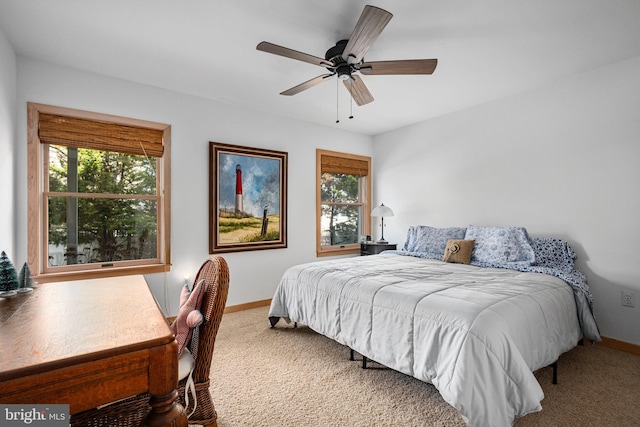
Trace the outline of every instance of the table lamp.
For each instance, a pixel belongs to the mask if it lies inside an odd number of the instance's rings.
[[[381,205],[374,208],[370,215],[373,217],[381,217],[381,224],[382,232],[381,239],[375,242],[381,244],[385,244],[389,243],[384,239],[384,216],[389,217],[394,216],[393,210],[386,206],[382,203]]]

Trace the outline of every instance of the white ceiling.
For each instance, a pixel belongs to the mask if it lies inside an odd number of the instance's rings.
[[[381,0],[375,1],[313,0],[0,0],[0,27],[17,53],[66,66],[194,95],[242,107],[259,110],[365,134],[373,135],[533,88],[564,77],[640,55],[640,0]],[[336,78],[289,98],[278,93],[326,72],[324,68],[255,50],[258,43],[264,40],[319,57],[338,40],[348,38],[366,3],[389,10],[394,16],[364,59],[368,61],[428,58],[439,58],[438,68],[432,76],[362,76],[376,101],[362,107],[353,106],[354,120],[348,120],[350,105],[347,91],[341,84],[337,92]],[[335,124],[338,101],[340,124]]]

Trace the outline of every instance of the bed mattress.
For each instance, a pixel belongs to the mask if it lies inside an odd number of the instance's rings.
[[[516,418],[541,409],[542,390],[532,372],[556,361],[560,355],[574,347],[581,336],[572,287],[559,278],[545,274],[449,263],[389,253],[375,256],[346,258],[307,263],[289,268],[284,274],[272,300],[269,315],[299,322],[381,364],[434,385],[445,400],[460,412],[470,426],[510,426]]]

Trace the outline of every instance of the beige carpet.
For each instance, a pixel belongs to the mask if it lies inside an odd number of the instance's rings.
[[[433,386],[376,364],[366,370],[360,369],[360,361],[349,361],[349,349],[302,326],[294,330],[281,321],[276,328],[270,329],[267,317],[268,307],[225,314],[216,342],[212,370],[212,393],[218,416],[218,427],[255,426],[299,427],[308,426],[464,426],[462,419],[454,409],[444,401]],[[516,427],[545,426],[640,426],[640,357],[600,346],[580,346],[560,357],[559,365],[559,385],[551,385],[551,369],[543,369],[535,373],[544,391],[543,410],[516,420]]]

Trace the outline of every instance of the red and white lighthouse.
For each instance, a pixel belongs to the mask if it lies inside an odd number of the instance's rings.
[[[236,168],[236,186],[235,209],[235,213],[242,213],[243,211],[242,183],[242,174],[241,165],[237,163]]]

